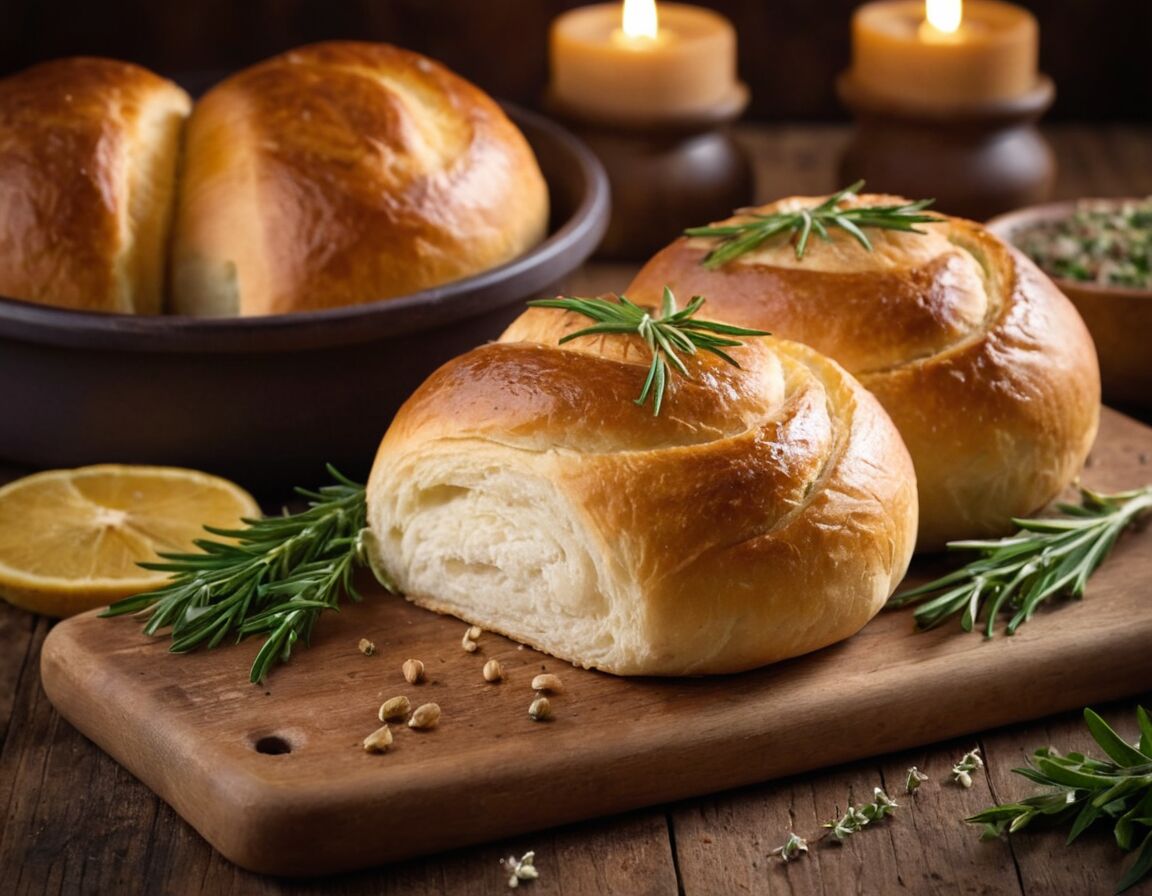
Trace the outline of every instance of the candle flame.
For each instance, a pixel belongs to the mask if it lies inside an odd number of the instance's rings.
[[[938,31],[948,34],[953,34],[959,29],[962,19],[962,0],[925,0],[925,12],[927,22]]]
[[[631,39],[646,39],[655,40],[658,34],[658,22],[657,9],[655,0],[624,0],[622,14],[622,28],[624,35]]]

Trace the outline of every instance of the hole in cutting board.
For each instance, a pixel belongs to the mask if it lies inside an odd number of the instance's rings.
[[[257,752],[268,755],[280,755],[292,753],[292,745],[288,740],[281,736],[277,735],[266,735],[254,739],[253,744],[253,749]]]

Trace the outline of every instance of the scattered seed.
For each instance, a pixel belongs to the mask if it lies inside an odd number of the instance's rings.
[[[473,625],[467,630],[466,635],[470,640],[478,640],[483,633],[483,629],[479,626]]]
[[[545,721],[552,718],[552,711],[550,702],[547,697],[541,696],[533,700],[528,711],[531,718],[536,721]]]
[[[411,710],[411,703],[408,697],[402,695],[390,698],[381,705],[378,714],[380,721],[384,722],[389,720],[400,719],[404,718]]]
[[[466,632],[462,639],[461,646],[467,652],[471,653],[475,652],[478,648],[477,642],[469,636],[470,631]]]
[[[375,651],[375,644],[371,641],[365,638],[361,638],[358,643],[358,648],[361,653],[366,656],[371,656]]]
[[[438,724],[441,714],[441,710],[438,704],[434,703],[427,703],[416,708],[413,712],[408,724],[410,728],[417,729],[429,729],[434,727]]]
[[[381,753],[386,752],[393,742],[393,736],[388,725],[384,725],[364,739],[363,744],[363,748],[365,752],[374,753]]]
[[[492,683],[501,681],[503,677],[503,671],[502,666],[498,660],[494,659],[490,659],[485,664],[482,671],[483,676],[486,681]]]
[[[425,668],[424,664],[421,660],[409,658],[403,664],[402,669],[403,675],[406,681],[411,684],[416,684],[423,681]]]
[[[534,691],[545,691],[553,693],[562,693],[564,689],[560,678],[554,674],[548,673],[536,675],[533,679],[531,685]]]

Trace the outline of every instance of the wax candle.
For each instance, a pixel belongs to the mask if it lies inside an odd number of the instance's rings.
[[[569,111],[585,117],[609,121],[685,119],[706,114],[712,109],[743,102],[743,89],[737,82],[735,33],[728,19],[703,8],[673,3],[656,4],[647,0],[647,15],[636,15],[635,10],[645,11],[639,0],[625,0],[624,4],[608,3],[576,8],[556,18],[551,30],[552,97]]]
[[[1038,31],[1034,17],[1026,9],[996,0],[969,0],[961,5],[961,0],[882,0],[861,6],[854,15],[852,26],[853,58],[851,76],[856,86],[874,97],[919,106],[975,105],[1014,99],[1036,88]]]

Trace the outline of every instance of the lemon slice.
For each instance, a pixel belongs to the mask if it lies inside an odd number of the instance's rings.
[[[107,604],[117,599],[156,588],[168,578],[165,573],[140,569],[138,562],[157,560],[157,552],[194,551],[193,539],[206,536],[203,525],[231,528],[240,527],[242,519],[261,515],[254,498],[231,482],[202,472],[178,468],[118,465],[100,465],[68,470],[51,470],[19,479],[0,488],[0,596],[18,606],[50,616],[64,617]]]

